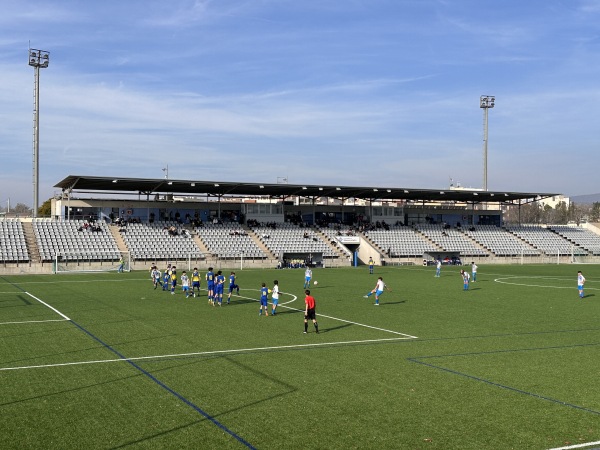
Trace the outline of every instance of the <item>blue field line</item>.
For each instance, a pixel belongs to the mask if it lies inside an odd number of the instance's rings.
[[[536,347],[516,349],[494,350],[474,352],[457,353],[453,354],[437,355],[422,356],[414,357],[416,359],[443,358],[448,357],[471,356],[486,355],[493,354],[510,353],[534,351],[546,350],[550,350],[572,348],[585,347],[600,346],[600,342],[590,343],[576,344],[556,346],[540,347]]]
[[[256,450],[255,447],[243,438],[228,428],[198,406],[159,380],[149,372],[138,365],[104,342],[99,338],[85,328],[71,319],[71,323],[107,349],[128,363],[137,370],[149,378],[158,385],[189,406],[222,430],[234,438],[248,448]]]
[[[118,351],[103,341],[88,330],[71,319],[68,319],[71,323],[104,347],[128,363],[137,370],[146,376],[159,386],[192,408],[201,415],[249,449],[257,450],[255,447],[243,438],[228,428],[198,406],[159,380],[153,375],[123,355]],[[5,279],[4,277],[0,277],[0,280],[3,280],[14,286],[21,291],[27,292],[19,286]]]
[[[481,339],[497,337],[506,337],[531,336],[548,334],[571,333],[578,333],[585,332],[600,331],[600,328],[596,327],[594,328],[560,330],[535,331],[529,332],[525,331],[521,332],[503,333],[480,335],[450,337],[419,338],[414,342],[435,341],[453,340],[472,339]]]
[[[423,361],[424,359],[447,358],[466,356],[486,355],[515,352],[547,350],[594,346],[600,345],[600,343],[589,343],[587,344],[579,344],[564,346],[558,346],[535,348],[491,351],[440,355],[424,356],[407,358],[408,361],[438,370],[467,378],[493,386],[546,401],[554,403],[597,415],[600,415],[600,411],[595,410],[541,395],[510,386],[505,385],[479,377]]]

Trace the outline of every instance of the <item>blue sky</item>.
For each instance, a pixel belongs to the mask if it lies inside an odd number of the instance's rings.
[[[40,124],[40,203],[57,192],[52,186],[69,174],[161,178],[168,163],[170,178],[274,183],[285,176],[290,183],[360,185],[389,187],[446,188],[452,179],[466,187],[483,186],[483,113],[479,106],[480,95],[496,95],[496,107],[489,111],[488,189],[577,195],[600,192],[596,177],[600,161],[598,114],[600,102],[600,0],[303,0],[159,0],[56,1],[0,0],[0,151],[3,155],[0,176],[0,202],[33,204],[32,167],[33,69],[27,65],[28,46],[50,51],[50,66],[41,73]]]

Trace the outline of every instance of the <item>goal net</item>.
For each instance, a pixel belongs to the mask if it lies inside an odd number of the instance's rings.
[[[131,269],[131,256],[129,251],[96,251],[92,253],[88,252],[65,252],[55,255],[54,266],[54,273],[96,272],[108,272],[112,271],[119,272],[129,272]]]
[[[600,256],[598,255],[573,255],[572,259],[572,263],[577,264],[596,264],[600,263]]]

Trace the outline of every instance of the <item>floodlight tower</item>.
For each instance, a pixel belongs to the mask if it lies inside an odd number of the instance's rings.
[[[34,193],[32,215],[36,219],[39,205],[39,77],[40,69],[49,67],[49,52],[47,51],[29,48],[29,66],[34,67],[34,100],[33,123],[33,189]]]
[[[488,177],[487,172],[488,148],[488,110],[494,107],[495,103],[495,96],[483,95],[480,98],[480,106],[484,111],[483,128],[484,126],[483,151],[483,190],[486,191],[488,190],[488,185],[487,181]]]

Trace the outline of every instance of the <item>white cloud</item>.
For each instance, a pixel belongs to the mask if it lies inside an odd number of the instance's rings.
[[[0,22],[1,65],[0,148],[12,170],[8,178],[0,178],[0,191],[30,199],[31,160],[33,74],[25,59],[26,42],[51,51],[51,65],[41,73],[41,171],[45,192],[53,193],[52,185],[68,174],[85,174],[158,177],[167,160],[174,177],[261,181],[284,175],[297,182],[371,184],[373,179],[390,186],[445,187],[450,176],[471,187],[481,184],[482,113],[478,106],[479,94],[496,94],[497,105],[490,113],[490,185],[513,190],[539,190],[585,194],[599,162],[595,114],[599,101],[596,15],[599,2],[585,1],[573,4],[507,0],[487,9],[483,4],[434,1],[412,2],[362,1],[344,2],[203,1],[179,0],[173,2],[108,0],[104,2],[6,2]],[[573,148],[586,163],[575,175],[569,171]]]

